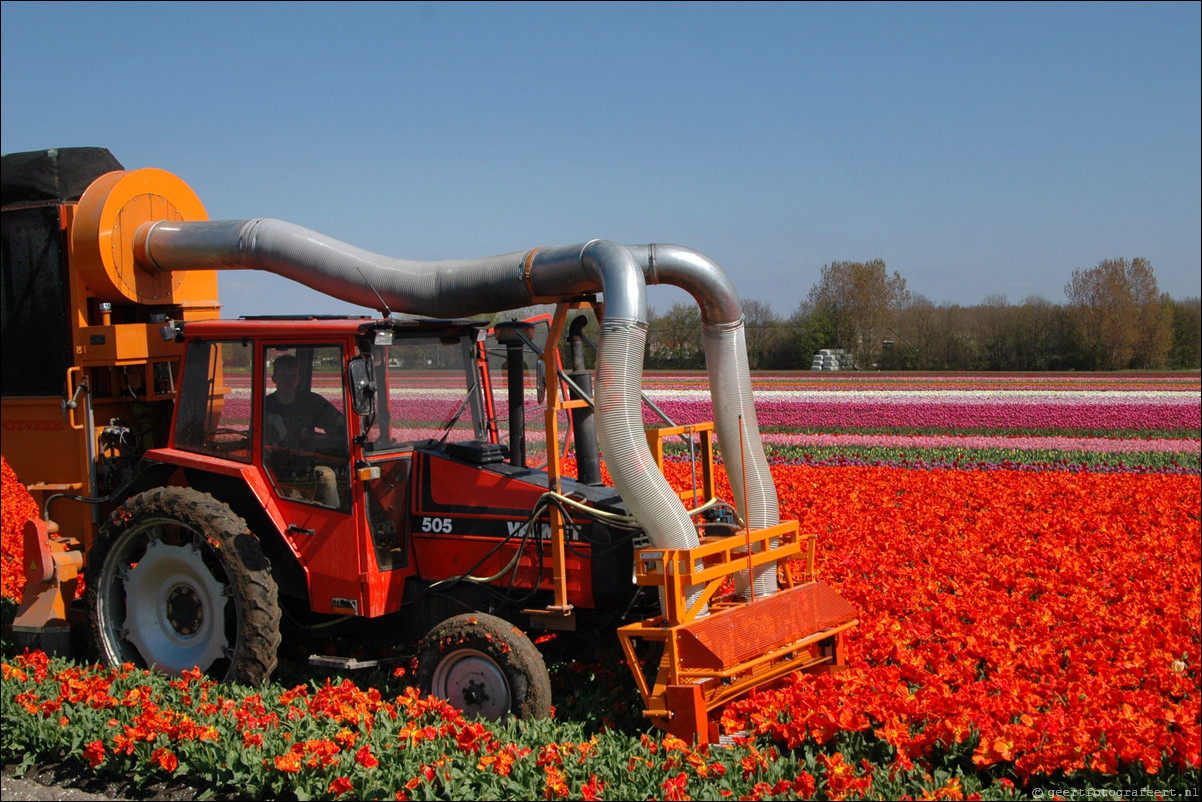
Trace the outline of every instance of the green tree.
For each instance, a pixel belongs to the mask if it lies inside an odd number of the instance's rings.
[[[1015,362],[1010,369],[1025,370],[1048,370],[1054,357],[1062,350],[1059,340],[1057,318],[1058,308],[1042,296],[1033,295],[1027,297],[1016,311],[1012,330],[1017,341],[1015,353]]]
[[[752,299],[742,301],[742,310],[745,326],[745,334],[749,366],[753,370],[767,367],[766,360],[772,348],[773,341],[778,335],[777,321],[770,304]]]
[[[1016,360],[1016,350],[1018,346],[1014,324],[1015,318],[1013,309],[1004,295],[994,294],[986,297],[985,302],[971,310],[973,335],[979,349],[982,362],[981,367],[987,370],[998,371],[1008,369]]]
[[[802,301],[791,317],[781,325],[784,332],[782,342],[777,351],[776,366],[785,369],[806,369],[810,367],[814,354],[822,349],[837,347],[836,319],[827,307],[812,308],[808,302]]]
[[[1094,268],[1074,271],[1065,289],[1069,304],[1080,325],[1087,349],[1095,367],[1113,370],[1132,367],[1151,368],[1163,365],[1169,348],[1171,319],[1166,317],[1151,262],[1138,256],[1129,262],[1124,258],[1103,261]]]
[[[1202,366],[1202,299],[1196,297],[1178,301],[1171,301],[1172,327],[1172,343],[1169,355],[1169,367],[1176,369],[1197,369]]]
[[[650,312],[645,364],[648,368],[671,369],[696,369],[706,367],[700,310],[695,303],[675,303],[665,315]]]
[[[806,301],[809,310],[830,317],[835,323],[837,346],[852,351],[859,366],[866,368],[872,366],[882,341],[888,339],[897,313],[909,300],[906,282],[896,271],[890,276],[882,259],[876,259],[866,262],[833,262],[823,266],[819,280],[811,289]]]

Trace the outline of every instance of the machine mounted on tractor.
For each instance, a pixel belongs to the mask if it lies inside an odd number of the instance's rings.
[[[21,641],[61,652],[81,643],[109,664],[128,662],[173,673],[196,667],[219,679],[260,684],[276,668],[282,622],[373,622],[398,643],[416,643],[419,685],[466,711],[488,717],[547,715],[551,703],[548,670],[525,630],[617,635],[652,723],[684,738],[715,739],[714,709],[791,672],[835,670],[843,661],[842,634],[856,623],[856,610],[815,576],[814,537],[781,516],[757,426],[738,297],[722,269],[697,252],[674,245],[628,246],[601,240],[472,260],[416,262],[374,254],[279,220],[210,221],[200,200],[180,178],[156,168],[127,171],[104,149],[80,148],[3,156],[3,451],[43,510],[24,530],[25,592],[13,628]],[[667,283],[687,289],[701,307],[715,421],[645,428],[642,367],[647,330],[646,286]],[[362,317],[265,317],[219,320],[218,270],[267,270],[374,312]],[[476,316],[554,303],[554,314],[491,326]],[[676,489],[663,476],[665,451],[687,461],[691,487]],[[733,498],[715,494],[715,436]],[[584,327],[591,319],[600,327],[591,371]],[[542,421],[527,431],[527,409],[541,409]],[[82,574],[83,603],[73,601]]]

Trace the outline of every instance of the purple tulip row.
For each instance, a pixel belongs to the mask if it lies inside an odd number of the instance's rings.
[[[758,394],[764,391],[783,390],[794,392],[832,390],[839,392],[882,390],[891,391],[974,391],[988,393],[1000,391],[1068,391],[1072,392],[1095,391],[1160,391],[1197,393],[1201,390],[1199,376],[1182,373],[1091,374],[1085,373],[1057,374],[1009,374],[975,373],[947,374],[780,372],[758,372],[752,375],[753,390]],[[708,385],[708,377],[702,372],[679,373],[653,372],[645,376],[644,387],[651,390],[671,390],[689,387],[702,388]]]
[[[1126,431],[1153,430],[1197,430],[1202,427],[1202,413],[1198,407],[1184,404],[1094,403],[1071,405],[1060,403],[892,403],[885,401],[850,403],[768,401],[755,404],[759,426],[790,429],[840,429],[849,430],[883,428],[1024,430],[1077,429]],[[657,405],[677,423],[711,419],[713,412],[708,401],[656,400]],[[649,426],[658,420],[652,411],[645,409],[644,420]]]

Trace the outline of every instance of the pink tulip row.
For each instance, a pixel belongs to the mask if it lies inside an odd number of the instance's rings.
[[[931,449],[937,448],[1031,450],[1046,451],[1081,451],[1111,453],[1148,452],[1202,454],[1202,441],[1183,439],[1083,438],[1048,436],[965,436],[840,434],[792,434],[770,433],[763,436],[765,442],[780,446],[870,448],[874,447]]]
[[[390,392],[389,411],[395,421],[420,421],[436,428],[452,417],[466,393],[462,388],[440,389],[401,389]],[[244,428],[249,421],[251,409],[250,389],[244,388],[233,388],[226,391],[224,398],[220,425],[229,428]],[[337,387],[320,387],[315,390],[341,411],[344,406],[344,400]],[[526,402],[527,420],[537,419],[543,408],[537,405],[532,392]],[[507,418],[506,399],[502,396],[495,399],[495,410],[501,421]],[[461,420],[470,421],[470,413],[464,413]]]
[[[934,377],[923,377],[928,386],[918,389],[865,389],[863,382],[845,381],[840,389],[817,390],[807,385],[807,374],[796,374],[793,389],[763,389],[756,391],[756,415],[762,429],[787,431],[911,429],[936,433],[947,430],[1005,430],[1017,433],[1074,430],[1136,434],[1143,431],[1180,432],[1192,443],[1191,433],[1202,431],[1202,408],[1197,379],[1167,378],[1160,389],[1119,389],[1120,383],[1111,379],[1111,390],[1098,390],[1099,378],[1076,390],[1020,389],[997,378],[994,390],[931,389]],[[465,394],[459,386],[447,386],[440,373],[434,380],[392,390],[389,406],[394,420],[438,424],[450,417]],[[646,391],[649,398],[677,424],[713,419],[709,390],[695,375],[681,376],[682,384],[667,386],[661,375]],[[235,385],[226,394],[222,425],[245,425],[250,413],[250,389]],[[537,422],[541,409],[530,392],[527,398],[527,419]],[[317,389],[341,409],[344,401],[335,387]],[[502,421],[507,414],[504,394],[496,393],[495,412]],[[660,418],[646,405],[643,419],[648,426],[662,425]],[[778,376],[772,380],[779,387],[786,383]],[[1150,385],[1153,380],[1145,376],[1140,381]],[[907,444],[918,447],[912,436]],[[1063,376],[1052,380],[1063,384]],[[1165,450],[1182,450],[1168,445]]]

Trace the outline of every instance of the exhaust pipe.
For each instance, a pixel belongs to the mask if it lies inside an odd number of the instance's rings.
[[[571,409],[572,424],[577,460],[577,475],[580,482],[590,485],[602,484],[594,411],[588,407]],[[583,331],[587,324],[587,318],[583,315],[577,315],[569,328],[569,340],[572,364],[572,372],[568,375],[579,389],[591,399],[593,395],[592,374],[586,367],[583,348],[584,344]],[[569,395],[574,399],[580,399],[583,395],[573,387]]]
[[[481,259],[417,262],[374,254],[294,224],[268,219],[233,221],[159,221],[142,224],[135,237],[134,258],[146,268],[167,271],[199,269],[255,269],[275,273],[336,298],[365,307],[432,317],[463,317],[518,308],[599,291],[606,302],[596,360],[595,406],[599,442],[617,489],[657,548],[689,548],[698,545],[696,530],[684,506],[656,467],[643,433],[641,393],[644,346],[647,334],[646,283],[670,283],[688,290],[701,305],[717,433],[731,479],[744,520],[753,527],[778,522],[780,514],[754,414],[739,298],[721,268],[696,252],[675,245],[630,247],[604,240],[505,254]],[[740,440],[749,450],[747,460],[739,451]],[[768,575],[775,591],[775,567]],[[701,590],[690,591],[690,604]]]

